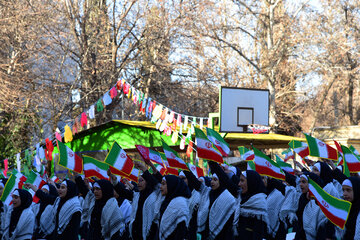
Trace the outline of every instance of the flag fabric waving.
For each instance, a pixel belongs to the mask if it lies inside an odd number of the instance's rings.
[[[228,156],[228,155],[230,151],[229,144],[223,139],[219,133],[214,130],[210,128],[206,128],[207,132],[207,137],[215,146],[220,152],[223,156]]]
[[[351,204],[350,202],[333,197],[324,190],[316,183],[313,180],[309,179],[309,190],[310,194],[315,198],[320,208],[326,217],[334,224],[343,229],[345,225],[351,208]]]
[[[23,189],[22,188],[27,179],[26,175],[25,177],[21,172],[19,172],[15,169],[13,169],[12,174],[13,175],[16,177],[16,181],[17,185],[16,184],[15,188]]]
[[[26,183],[30,183],[37,187],[39,189],[41,189],[46,183],[46,182],[39,174],[34,172],[35,171],[31,171],[28,176]],[[32,194],[33,198],[33,202],[38,203],[40,199],[36,196],[34,191],[30,189],[29,188],[29,192]]]
[[[183,160],[178,156],[177,152],[172,149],[163,141],[162,140],[163,148],[164,152],[168,163],[170,167],[180,169],[187,170],[187,166]]]
[[[83,168],[84,174],[86,178],[95,177],[98,179],[103,179],[108,180],[109,178],[107,175],[107,170],[109,169],[109,165],[101,161],[97,160],[94,158],[87,156],[84,155],[83,158],[83,164],[84,164]]]
[[[190,163],[188,163],[189,170],[194,174],[196,178],[199,178],[204,176],[204,172],[203,169]]]
[[[351,173],[355,173],[360,171],[360,157],[353,153],[350,149],[345,146],[342,145],[341,147],[343,152],[344,162],[346,161],[346,162],[348,169]],[[345,164],[343,164],[343,165],[345,169]]]
[[[63,143],[58,140],[55,141],[57,141],[57,145],[59,152],[59,160],[58,164],[68,169],[81,174],[83,171],[83,163],[81,158],[76,154],[68,147]]]
[[[305,143],[300,141],[299,141],[294,140],[290,141],[288,145],[302,158],[304,158],[309,155],[309,151],[308,144]]]
[[[306,138],[309,149],[309,155],[311,156],[323,158],[332,160],[337,161],[338,159],[338,151],[332,147],[320,140],[310,136],[306,134],[304,134]]]
[[[254,160],[254,158],[255,156],[253,151],[243,146],[239,146],[238,149],[240,153],[241,159],[246,160],[244,161],[249,161]]]
[[[349,149],[356,155],[360,155],[358,151],[351,145],[350,145]]]
[[[291,159],[295,159],[294,153],[293,153],[292,149],[289,148],[281,153],[284,155],[285,155],[284,158],[284,162],[286,162]]]
[[[276,157],[276,162],[280,168],[289,173],[293,175],[295,174],[295,172],[293,168],[292,169],[291,165],[285,162],[277,155],[275,155]]]
[[[255,165],[253,160],[251,161],[247,161],[247,170],[251,170],[256,171]]]
[[[115,140],[107,156],[106,157],[104,162],[122,172],[127,176],[129,176],[134,168],[134,164],[132,160],[120,146]]]
[[[219,163],[223,163],[223,161],[222,154],[207,137],[203,131],[197,128],[195,128],[197,152],[198,157],[201,158]]]
[[[147,162],[151,161],[156,164],[162,164],[162,160],[160,155],[161,154],[156,151],[150,149],[144,146],[140,145],[135,145],[136,148],[144,161],[144,162],[149,163]]]
[[[254,161],[256,172],[257,172],[261,175],[263,175],[282,180],[285,180],[285,174],[282,170],[275,162],[270,159],[263,153],[259,150],[254,147],[254,151],[255,155]]]
[[[6,205],[10,205],[10,204],[12,200],[12,194],[14,190],[18,188],[19,179],[17,178],[15,174],[12,174],[5,185],[3,191],[3,193],[0,200]]]

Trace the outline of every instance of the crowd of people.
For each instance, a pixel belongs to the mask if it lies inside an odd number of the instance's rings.
[[[197,178],[191,171],[180,171],[179,176],[171,175],[162,176],[151,163],[149,172],[148,166],[139,162],[134,165],[143,172],[137,183],[121,179],[109,172],[109,180],[100,180],[93,182],[77,174],[73,181],[65,179],[59,185],[51,181],[40,189],[29,183],[25,184],[23,189],[16,189],[12,194],[12,203],[9,207],[0,202],[1,220],[0,228],[2,239],[45,239],[70,240],[74,239],[99,240],[123,240],[132,239],[136,240],[169,239],[222,239],[285,239],[290,230],[296,232],[295,239],[360,239],[360,178],[356,176],[346,177],[341,170],[329,162],[317,162],[309,169],[304,169],[293,175],[286,173],[286,180],[282,181],[265,176],[260,176],[256,171],[248,170],[241,172],[237,167],[217,164],[209,161],[211,176]],[[342,198],[353,203],[344,229],[340,229],[327,219],[314,199],[309,196],[309,178],[314,181],[330,194],[338,198]],[[35,205],[32,195],[26,189],[32,189],[40,200]],[[0,186],[2,192],[6,180],[2,179]]]

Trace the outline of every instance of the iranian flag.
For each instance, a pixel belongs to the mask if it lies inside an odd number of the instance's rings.
[[[188,163],[189,170],[194,174],[196,178],[204,177],[205,176],[204,173],[203,169],[190,163]]]
[[[137,149],[141,156],[144,161],[144,162],[149,163],[147,162],[151,161],[155,164],[162,164],[162,160],[160,155],[161,154],[156,151],[150,149],[144,146],[140,145],[135,145],[136,149]]]
[[[55,183],[59,183],[61,181],[58,177],[54,175],[55,176],[51,177],[51,180]]]
[[[86,178],[95,177],[98,179],[103,179],[108,180],[109,178],[107,175],[107,170],[109,169],[109,165],[101,161],[100,161],[88,156],[83,156],[83,161],[84,167],[83,165],[84,174]]]
[[[277,155],[275,155],[276,157],[276,162],[281,169],[293,175],[295,174],[294,170],[291,165],[285,162]]]
[[[219,163],[223,163],[223,160],[222,155],[219,151],[207,137],[203,131],[197,128],[195,128],[197,152],[198,157],[201,158]]]
[[[309,151],[308,144],[305,143],[300,141],[299,141],[294,140],[290,141],[288,145],[302,158],[304,158],[309,155]]]
[[[345,159],[344,158],[342,159],[343,165],[342,172],[345,176],[350,177],[350,173],[348,165]]]
[[[76,154],[68,147],[63,143],[58,140],[55,141],[57,141],[57,145],[59,152],[59,160],[58,164],[68,169],[81,174],[83,171],[83,163],[81,158]]]
[[[309,149],[310,156],[313,156],[328,159],[337,161],[338,159],[338,154],[337,150],[320,140],[312,137],[306,134],[304,134],[306,138]]]
[[[354,154],[359,155],[360,155],[358,151],[357,151],[351,144],[349,148]]]
[[[21,189],[23,185],[27,178],[20,173],[19,173],[14,169],[13,173],[10,177],[6,183],[4,188],[3,193],[0,200],[6,205],[10,205],[12,201],[12,194],[15,189]]]
[[[343,229],[346,223],[351,207],[351,203],[347,201],[336,198],[332,196],[325,191],[317,184],[313,180],[309,179],[309,190],[310,194],[314,197],[325,216],[334,224]]]
[[[183,160],[178,156],[177,152],[172,149],[163,141],[162,140],[163,145],[163,149],[168,163],[170,167],[185,170],[187,170],[187,166]]]
[[[162,175],[166,175],[166,168],[161,164],[162,165],[158,164],[154,164],[154,165],[158,172]]]
[[[166,171],[165,174],[168,175],[174,175],[178,176],[179,172],[177,168],[171,168],[166,158],[165,153],[159,152],[159,153],[161,157],[163,162],[162,166],[165,167]]]
[[[254,160],[254,158],[255,156],[253,151],[243,146],[239,146],[238,149],[240,153],[241,159],[246,160],[244,161],[249,161]]]
[[[285,174],[282,170],[275,162],[270,159],[263,153],[259,150],[254,147],[254,151],[255,155],[254,162],[256,171],[261,175],[263,175],[282,180],[285,180]]]
[[[136,168],[133,168],[130,174],[128,175],[130,176],[124,176],[124,178],[126,178],[137,183],[138,183],[138,181],[140,174],[140,170]]]
[[[129,176],[133,170],[134,164],[132,160],[120,146],[115,140],[108,154],[105,159],[105,163],[106,163],[120,171],[124,173],[125,175]]]
[[[230,149],[228,143],[223,139],[219,133],[214,130],[210,128],[206,128],[207,132],[207,137],[215,146],[220,152],[222,155],[223,156],[228,156]]]
[[[46,182],[39,174],[34,172],[35,171],[31,171],[28,176],[26,183],[30,183],[37,187],[39,189],[41,189],[46,183]],[[29,192],[32,194],[33,198],[33,202],[37,203],[39,202],[39,198],[35,195],[35,192],[33,190],[29,189]]]
[[[343,165],[343,152],[341,146],[337,141],[333,140],[335,144],[337,150],[339,154],[338,155],[338,165]]]
[[[286,162],[291,159],[295,159],[295,157],[293,151],[289,148],[281,153],[284,155],[285,155],[284,158],[284,162]]]
[[[256,171],[254,161],[253,160],[251,161],[247,161],[247,170],[251,170]]]
[[[360,157],[352,152],[350,149],[345,146],[342,145],[341,147],[343,152],[344,160],[346,161],[348,168],[351,173],[356,173],[360,171]],[[344,163],[343,165],[345,165]]]

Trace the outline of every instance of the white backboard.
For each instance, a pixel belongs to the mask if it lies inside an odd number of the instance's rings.
[[[269,90],[252,89],[238,88],[224,87],[220,87],[220,99],[219,103],[220,117],[220,132],[237,132],[241,133],[248,132],[253,132],[246,127],[251,124],[256,124],[268,126],[269,122]]]

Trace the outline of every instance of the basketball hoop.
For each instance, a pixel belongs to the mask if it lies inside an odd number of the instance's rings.
[[[252,125],[248,125],[248,127],[253,133],[254,134],[259,134],[267,132],[270,132],[268,131],[272,128],[271,127],[263,125],[255,124],[250,124]]]

